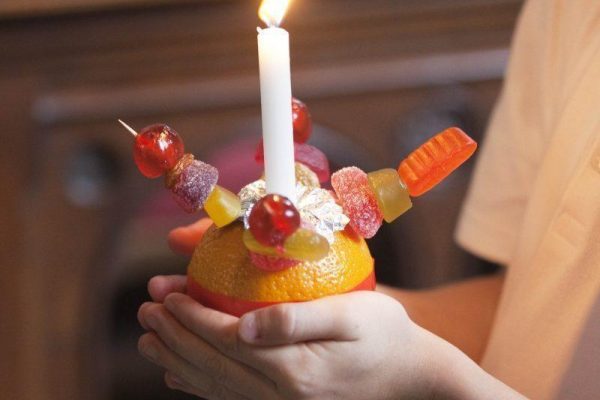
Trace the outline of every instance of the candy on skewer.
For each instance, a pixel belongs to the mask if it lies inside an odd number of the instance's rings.
[[[350,224],[355,231],[365,238],[370,238],[375,235],[382,223],[383,217],[374,194],[372,190],[366,173],[356,167],[346,167],[334,173],[331,177],[331,183],[346,214],[350,219]]]
[[[300,213],[289,199],[281,195],[268,194],[257,202],[253,207],[249,217],[250,231],[256,240],[265,246],[278,247],[283,246],[284,241],[300,227]]]
[[[139,134],[130,126],[120,119],[118,119],[118,122],[122,124],[125,128],[126,129],[135,137]]]
[[[430,139],[402,161],[397,171],[389,168],[367,174],[356,167],[343,168],[330,176],[335,195],[352,227],[361,237],[370,238],[374,236],[384,220],[390,223],[412,207],[410,196],[421,195],[441,181],[474,153],[477,144],[458,128],[449,128]],[[242,216],[242,204],[239,196],[217,185],[219,174],[215,167],[194,158],[193,154],[185,154],[183,142],[175,130],[163,124],[150,125],[138,132],[119,118],[120,123],[134,136],[134,158],[140,172],[151,179],[165,174],[165,185],[174,194],[176,202],[186,211],[191,213],[204,208],[217,227],[225,227]],[[316,231],[310,220],[301,220],[301,214],[290,200],[275,193],[256,199],[248,216],[248,230],[244,234],[243,241],[257,267],[270,271],[281,270],[303,262],[315,261],[327,256],[331,243]],[[312,128],[308,107],[297,99],[293,99],[292,106],[294,115],[296,172],[298,183],[309,191],[319,187],[319,183],[329,179],[329,164],[327,158],[319,149],[306,143]],[[262,141],[255,156],[258,162],[263,162]]]
[[[217,186],[218,176],[218,171],[215,167],[194,158],[192,154],[184,154],[184,144],[176,131],[164,124],[156,124],[145,127],[139,133],[120,119],[118,121],[134,136],[133,153],[136,164],[141,173],[147,177],[154,178],[165,175],[165,185],[173,194],[177,203],[187,212],[192,213],[202,209],[207,201],[211,199],[209,214],[219,226],[224,226],[232,222],[239,217],[241,210],[239,199],[236,195]]]
[[[388,168],[366,174],[369,182],[385,221],[390,223],[406,212],[413,206],[406,186],[399,176],[396,170]]]
[[[477,143],[459,128],[451,127],[436,135],[418,148],[399,164],[398,172],[413,197],[420,196],[438,184],[469,158],[476,151]]]

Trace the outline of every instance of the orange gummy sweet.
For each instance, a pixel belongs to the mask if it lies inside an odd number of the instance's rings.
[[[471,157],[477,147],[477,143],[459,128],[451,127],[438,134],[422,145],[401,162],[398,168],[398,173],[408,188],[410,195],[414,197],[422,195],[438,184],[463,163]]]

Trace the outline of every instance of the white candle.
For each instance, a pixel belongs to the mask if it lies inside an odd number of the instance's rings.
[[[287,197],[295,203],[295,176],[293,130],[291,102],[292,97],[288,32],[277,26],[281,21],[287,7],[287,0],[264,0],[258,14],[269,27],[265,29],[259,29],[258,40],[263,137],[266,187],[267,193],[279,194]]]

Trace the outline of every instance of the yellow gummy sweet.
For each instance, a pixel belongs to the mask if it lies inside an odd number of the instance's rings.
[[[250,230],[247,229],[243,231],[242,239],[247,249],[255,253],[270,256],[281,257],[279,256],[283,256],[273,247],[266,246],[260,243],[255,239]]]
[[[266,255],[302,261],[317,261],[327,256],[329,252],[330,246],[326,238],[319,234],[309,229],[299,228],[285,240],[283,249],[279,250],[273,247],[266,246],[258,242],[249,230],[245,230],[242,237],[244,243],[247,249],[255,253]]]
[[[330,247],[329,243],[325,237],[309,229],[300,228],[286,239],[284,243],[284,253],[291,258],[306,261],[317,261],[327,256],[329,252]]]
[[[238,196],[224,188],[216,184],[213,190],[207,199],[204,205],[204,209],[217,227],[222,227],[227,225],[236,220],[241,214],[241,202]]]
[[[389,223],[396,219],[411,208],[412,204],[408,190],[406,186],[400,178],[396,170],[392,169],[383,169],[368,174],[368,180],[377,200],[380,210],[384,217],[385,221]]]

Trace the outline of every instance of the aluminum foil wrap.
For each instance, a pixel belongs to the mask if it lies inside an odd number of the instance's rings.
[[[297,199],[296,206],[301,216],[303,224],[307,224],[318,233],[323,236],[332,244],[334,240],[334,232],[344,230],[345,226],[349,223],[349,219],[343,212],[342,207],[338,205],[329,191],[321,188],[309,188],[301,184],[296,184],[296,193]],[[258,180],[249,184],[242,188],[238,195],[241,199],[242,213],[242,219],[246,229],[250,228],[249,227],[248,219],[253,206],[259,200],[266,195],[266,185],[264,180]]]

